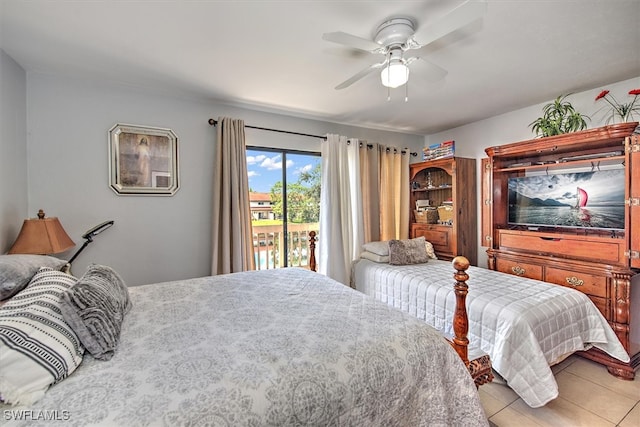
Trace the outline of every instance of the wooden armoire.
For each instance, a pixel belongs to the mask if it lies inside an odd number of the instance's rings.
[[[488,247],[489,268],[510,274],[532,278],[576,289],[587,294],[610,324],[630,356],[630,362],[624,363],[594,348],[579,354],[608,366],[609,373],[627,379],[633,379],[640,362],[640,251],[640,135],[633,133],[639,124],[635,122],[610,125],[578,132],[524,141],[487,148],[488,159],[482,161],[482,243]],[[622,225],[613,229],[588,226],[588,219],[580,226],[517,223],[509,213],[514,204],[514,182],[521,177],[540,175],[569,174],[587,169],[593,171],[617,169],[621,179],[611,183],[610,191],[623,191],[613,186],[624,186],[624,200],[620,200],[616,209]],[[588,218],[588,204],[579,211]]]

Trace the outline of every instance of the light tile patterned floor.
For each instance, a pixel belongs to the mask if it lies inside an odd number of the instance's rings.
[[[527,405],[507,386],[497,377],[493,383],[481,386],[479,392],[484,409],[492,424],[498,427],[556,426],[561,427],[596,427],[603,426],[640,427],[640,371],[633,382],[618,379],[609,374],[604,366],[578,356],[572,356],[553,368],[559,390],[559,397],[540,408],[533,409]]]

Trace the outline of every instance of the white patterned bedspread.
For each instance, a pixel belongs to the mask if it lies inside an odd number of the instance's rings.
[[[507,382],[510,387],[531,407],[540,407],[558,396],[558,387],[550,367],[571,353],[594,346],[627,363],[630,357],[605,319],[586,295],[576,290],[481,268],[470,266],[467,272],[469,274],[467,304],[470,346],[480,349],[490,355],[493,367]],[[452,287],[454,270],[451,262],[432,260],[425,264],[398,266],[373,262],[362,259],[355,264],[353,274],[357,289],[377,299],[425,321],[443,333],[452,336],[452,321],[456,298]]]
[[[44,416],[42,411],[58,411],[57,416],[70,418],[63,422],[24,422],[17,425],[190,426],[202,425],[229,426],[341,425],[348,426],[482,426],[488,424],[472,379],[456,353],[438,332],[416,319],[321,275],[297,268],[290,268],[195,279],[129,288],[134,307],[125,320],[118,350],[111,361],[99,361],[85,355],[82,365],[67,379],[51,387],[42,399],[29,408],[1,407],[5,418],[7,410],[28,409],[31,417]]]

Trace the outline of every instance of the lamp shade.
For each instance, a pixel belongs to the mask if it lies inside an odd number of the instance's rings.
[[[381,72],[381,80],[382,84],[386,87],[396,88],[403,85],[407,83],[409,75],[409,68],[403,63],[399,61],[395,62],[390,62],[388,66],[384,67]]]
[[[68,235],[57,218],[53,217],[46,218],[43,211],[39,209],[38,218],[32,218],[24,220],[22,227],[16,240],[9,251],[9,254],[39,254],[43,255],[61,253],[75,246],[75,244]]]

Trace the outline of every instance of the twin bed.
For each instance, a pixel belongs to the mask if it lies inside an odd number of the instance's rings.
[[[128,288],[128,301],[117,295],[106,307],[115,307],[114,313],[125,313],[118,342],[110,360],[100,360],[86,352],[76,370],[61,377],[33,403],[12,401],[16,406],[2,405],[3,425],[193,426],[197,425],[272,426],[298,425],[475,426],[488,425],[474,382],[455,350],[437,331],[415,318],[317,273],[297,268],[289,268],[200,278]],[[18,357],[9,346],[7,330],[16,328],[16,319],[30,307],[48,311],[49,320],[68,337],[70,333],[57,306],[78,283],[61,273],[48,269],[37,272],[26,288],[11,298],[0,309],[0,359],[0,395],[8,397],[6,376],[20,382],[17,362],[8,363],[9,357]],[[121,289],[115,272],[110,279],[115,289]],[[110,299],[107,286],[100,299]],[[89,282],[84,274],[79,280],[84,286]],[[454,282],[449,264],[449,287]],[[66,349],[82,352],[82,345]],[[464,332],[458,338],[464,348]],[[84,310],[101,309],[99,305]]]
[[[629,356],[608,323],[588,297],[577,290],[471,266],[467,272],[469,276],[467,302],[469,329],[469,348],[488,353],[493,367],[516,393],[531,407],[540,407],[558,396],[558,388],[550,366],[560,362],[570,354],[595,346],[623,362],[629,362]],[[353,267],[353,282],[358,290],[427,323],[445,335],[451,335],[455,308],[455,297],[451,288],[449,278],[450,262],[432,259],[425,263],[410,265],[392,265],[387,262],[376,262],[361,258]]]

